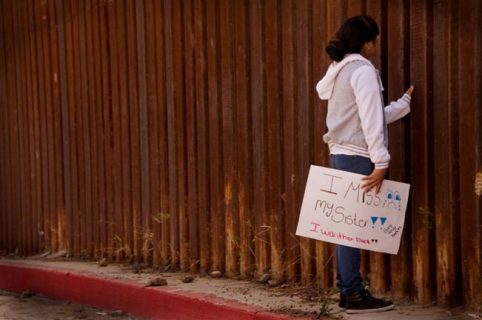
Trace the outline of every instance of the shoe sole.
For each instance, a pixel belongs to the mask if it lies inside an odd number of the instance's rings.
[[[349,314],[366,313],[371,313],[387,311],[391,310],[394,308],[394,304],[388,306],[380,308],[364,309],[348,309],[344,310]]]

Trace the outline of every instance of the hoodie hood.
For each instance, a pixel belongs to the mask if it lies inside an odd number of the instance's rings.
[[[361,55],[359,54],[350,54],[345,56],[343,60],[339,62],[333,62],[329,67],[324,77],[318,82],[316,86],[316,90],[321,100],[327,100],[331,98],[336,78],[341,69],[348,64],[354,61],[362,61],[366,62],[373,67],[372,63]]]

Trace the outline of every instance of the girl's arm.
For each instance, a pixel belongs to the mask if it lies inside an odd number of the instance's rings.
[[[411,94],[412,94],[414,87],[410,85],[410,87],[404,94],[401,98],[396,101],[391,102],[389,105],[384,108],[385,118],[388,124],[394,122],[408,114],[410,111]]]

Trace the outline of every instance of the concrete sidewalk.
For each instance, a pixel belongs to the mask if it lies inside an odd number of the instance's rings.
[[[0,259],[0,289],[17,292],[29,290],[56,299],[78,303],[108,310],[122,310],[136,317],[148,319],[217,320],[243,320],[248,319],[267,320],[282,319],[287,320],[316,319],[322,302],[327,302],[330,309],[329,316],[322,319],[367,320],[464,320],[481,319],[480,315],[460,310],[448,310],[432,306],[421,306],[409,302],[397,301],[395,310],[379,313],[348,315],[337,308],[336,295],[319,295],[316,291],[301,287],[272,287],[254,282],[222,278],[218,279],[194,275],[194,281],[186,283],[182,280],[193,275],[188,274],[154,271],[147,266],[111,264],[103,268],[94,262],[33,260],[29,259]],[[147,287],[146,283],[158,277],[165,279],[169,285],[159,287]]]
[[[174,286],[150,287],[129,279],[110,279],[93,274],[63,267],[46,265],[18,260],[0,260],[0,288],[9,291],[17,292],[28,291],[38,293],[54,299],[70,301],[81,304],[109,310],[122,310],[134,316],[149,319],[170,319],[197,320],[201,319],[210,320],[220,319],[241,320],[268,320],[281,319],[286,320],[301,319],[288,316],[277,314],[234,301],[226,300],[215,296],[181,291]]]

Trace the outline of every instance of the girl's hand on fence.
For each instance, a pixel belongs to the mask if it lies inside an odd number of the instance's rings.
[[[412,84],[405,93],[409,95],[410,96],[412,96],[412,92],[414,91],[414,87]]]
[[[374,169],[370,175],[363,178],[362,177],[362,182],[361,187],[364,192],[368,192],[375,188],[377,194],[378,194],[381,188],[384,178],[386,174],[387,170],[386,168],[382,169]]]

